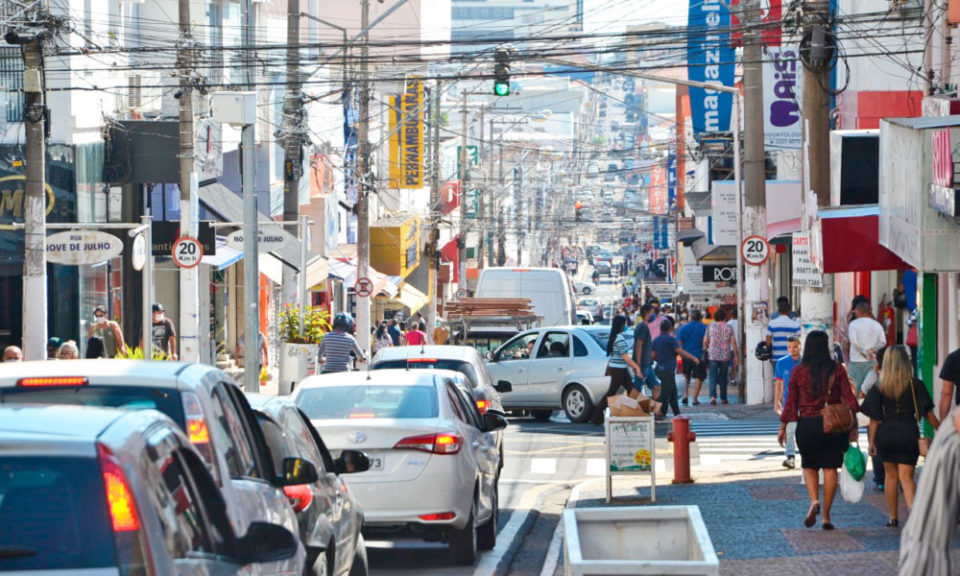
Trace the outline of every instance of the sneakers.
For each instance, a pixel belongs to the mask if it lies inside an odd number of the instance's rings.
[[[795,462],[795,457],[791,456],[789,456],[783,461],[782,466],[788,469],[793,469],[796,467]]]

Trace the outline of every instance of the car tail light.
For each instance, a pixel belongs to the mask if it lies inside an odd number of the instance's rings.
[[[489,410],[490,406],[490,401],[483,399],[476,399],[476,405],[480,413],[483,414]]]
[[[312,502],[313,494],[309,485],[303,484],[299,485],[285,486],[283,489],[292,506],[295,513],[298,513],[308,508]]]
[[[219,480],[217,469],[210,441],[210,433],[199,397],[194,392],[183,392],[181,395],[187,435],[190,441],[206,461],[215,479]]]
[[[410,358],[406,359],[407,363],[436,363],[439,361],[435,358]]]
[[[118,565],[122,576],[139,575],[152,575],[156,574],[149,548],[149,543],[142,532],[134,494],[118,461],[107,447],[98,443],[97,450],[108,510],[112,526]]]
[[[456,516],[454,512],[443,512],[441,513],[426,514],[418,516],[420,519],[426,521],[444,521],[453,520]]]
[[[410,437],[403,439],[394,446],[394,449],[408,449],[442,455],[457,454],[461,449],[463,442],[462,437],[456,434],[444,433],[438,434],[429,434]]]
[[[369,419],[376,418],[376,413],[369,411],[351,411],[348,415],[348,419]]]
[[[17,386],[23,387],[70,387],[87,385],[89,380],[85,377],[29,377],[18,379]]]

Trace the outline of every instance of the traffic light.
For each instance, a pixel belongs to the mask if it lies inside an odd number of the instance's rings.
[[[582,202],[578,201],[574,203],[575,211],[575,221],[578,223],[582,222]]]
[[[495,53],[494,82],[493,91],[496,96],[506,96],[510,94],[510,58],[508,50],[502,48],[498,48]]]

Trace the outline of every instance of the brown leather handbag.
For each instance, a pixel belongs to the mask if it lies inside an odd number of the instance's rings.
[[[836,404],[830,404],[829,399],[830,391],[836,381],[836,369],[830,379],[825,395],[825,404],[821,411],[823,419],[823,431],[825,434],[848,433],[856,426],[856,419],[854,414],[842,401],[842,389],[840,402]]]

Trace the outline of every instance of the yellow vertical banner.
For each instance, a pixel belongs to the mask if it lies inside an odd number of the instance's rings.
[[[404,93],[391,99],[389,173],[390,186],[394,188],[419,188],[423,186],[423,138],[424,134],[423,83],[421,78],[406,79]]]

